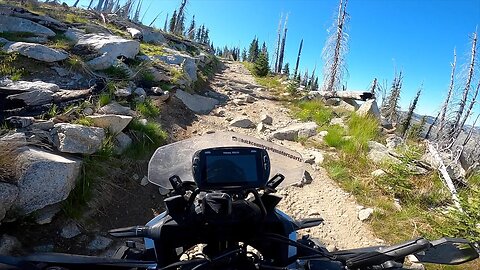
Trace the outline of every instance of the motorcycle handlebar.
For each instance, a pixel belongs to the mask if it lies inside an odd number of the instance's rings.
[[[119,228],[111,230],[107,233],[115,237],[149,237],[149,232],[150,227],[146,226],[133,226],[131,227]]]

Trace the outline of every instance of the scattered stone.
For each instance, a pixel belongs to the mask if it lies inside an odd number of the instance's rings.
[[[88,107],[83,110],[83,114],[87,116],[92,115],[93,115],[94,111],[92,108]]]
[[[28,126],[32,125],[35,120],[33,117],[25,117],[17,116],[13,116],[11,117],[7,117],[9,118],[5,119],[10,125],[16,128],[24,128]]]
[[[19,100],[23,101],[25,105],[30,106],[39,106],[51,103],[53,100],[53,94],[55,94],[51,91],[45,90],[32,90],[34,91],[20,93],[7,96],[7,99],[12,100]]]
[[[360,210],[358,213],[358,218],[360,221],[364,221],[368,220],[373,213],[375,211],[371,208],[367,208]]]
[[[141,186],[145,186],[149,183],[148,178],[149,177],[145,176],[141,179],[140,185],[141,183]]]
[[[0,86],[8,88],[21,90],[24,91],[44,90],[47,91],[56,92],[60,91],[60,87],[58,85],[41,81],[32,81],[34,82],[26,81],[14,81],[7,79],[3,80],[0,80]]]
[[[265,124],[270,125],[272,125],[273,121],[273,118],[270,116],[266,114],[262,114],[260,117],[260,121]]]
[[[79,228],[75,222],[71,221],[68,223],[62,228],[60,233],[61,237],[68,239],[74,238],[75,237],[81,234],[81,232]]]
[[[370,141],[368,142],[369,152],[367,156],[367,157],[375,163],[380,164],[386,161],[386,162],[390,162],[398,164],[402,162],[397,158],[391,155],[390,154],[388,148],[382,144],[374,141]]]
[[[237,99],[233,99],[232,101],[235,105],[240,106],[246,105],[246,103],[243,99],[235,98]]]
[[[333,118],[332,120],[331,118],[330,125],[336,125],[340,126],[344,128],[346,128],[346,126],[344,122],[343,118]]]
[[[356,112],[357,115],[361,116],[365,116],[370,115],[374,117],[379,120],[380,120],[381,117],[379,109],[375,99],[371,99],[366,101],[365,101]]]
[[[312,176],[311,175],[308,171],[305,170],[301,182],[303,185],[308,184],[310,184],[313,180]]]
[[[310,150],[309,152],[314,158],[314,164],[315,164],[319,165],[323,163],[324,159],[324,157],[323,153],[320,152],[315,150]]]
[[[255,125],[251,120],[246,117],[237,117],[230,121],[229,125],[233,127],[246,128],[251,128],[255,126]]]
[[[102,107],[98,110],[98,112],[104,114],[123,115],[134,116],[135,114],[136,113],[129,108],[131,107],[125,107],[114,101]]]
[[[122,132],[119,132],[115,138],[114,146],[115,144],[115,153],[117,154],[121,154],[132,144],[132,140],[129,136]]]
[[[266,128],[264,124],[264,123],[261,122],[257,125],[256,130],[258,133],[261,133],[266,130]]]
[[[194,58],[188,55],[181,53],[181,52],[170,49],[165,49],[163,50],[167,52],[165,53],[169,53],[172,55],[162,56],[156,56],[158,59],[170,65],[177,65],[182,67],[182,69],[187,77],[191,82],[195,82],[197,79],[197,66]]]
[[[36,211],[35,214],[35,222],[40,225],[51,223],[56,214],[61,211],[61,205],[58,203],[52,205],[48,205],[41,209]]]
[[[255,102],[255,98],[248,94],[245,94],[240,97],[240,98],[244,100],[245,102],[249,103],[253,103]]]
[[[8,53],[12,53],[14,52],[29,58],[49,63],[55,62],[62,61],[68,58],[68,53],[48,47],[44,45],[34,43],[20,42],[8,42],[2,46],[1,50],[2,50]]]
[[[400,137],[396,135],[392,134],[386,138],[386,147],[390,150],[394,150],[398,147],[404,145],[404,140]]]
[[[272,133],[272,137],[281,140],[286,140],[293,141],[297,139],[299,137],[310,137],[315,135],[316,134],[317,124],[314,122],[307,122],[305,123],[298,123],[292,124],[289,126],[279,129]]]
[[[54,145],[58,150],[62,152],[71,153],[92,154],[96,152],[101,148],[102,144],[105,137],[105,133],[103,128],[92,127],[88,127],[75,124],[61,123],[55,125],[52,131],[54,143]]]
[[[381,177],[387,174],[386,173],[386,172],[381,169],[378,169],[374,171],[370,174],[374,177]]]
[[[140,96],[146,96],[146,92],[143,88],[137,87],[139,88],[136,88],[133,92],[135,95]]]
[[[87,63],[93,70],[101,70],[106,69],[115,64],[120,57],[124,57],[133,59],[138,53],[140,48],[140,44],[138,41],[125,39],[118,36],[100,33],[92,34],[86,34],[74,29],[70,29],[64,34],[69,38],[76,42],[75,49],[81,51],[84,49],[97,51],[100,56],[89,61]]]
[[[109,130],[111,134],[115,135],[121,132],[130,123],[133,118],[131,116],[119,115],[105,114],[107,115],[101,115],[89,116],[85,117],[90,120],[94,123],[94,126],[103,128]]]
[[[87,245],[87,249],[92,250],[103,250],[105,249],[112,244],[113,240],[109,238],[98,235]]]
[[[14,185],[2,182],[0,182],[0,224],[1,222],[5,216],[6,212],[10,209],[16,199],[18,195],[18,187]],[[0,248],[1,250],[1,246],[0,244]]]
[[[399,211],[403,210],[402,209],[401,202],[400,204],[400,199],[396,198],[394,198],[394,203],[393,203],[395,208]]]
[[[196,94],[191,94],[181,90],[177,90],[175,94],[175,97],[179,98],[188,108],[196,113],[201,114],[209,114],[215,107],[219,102],[218,100],[212,98],[206,97]]]
[[[0,32],[24,33],[32,34],[38,36],[53,37],[56,35],[53,31],[46,27],[32,21],[26,19],[9,16],[0,15]]]
[[[131,88],[127,87],[125,88],[119,88],[115,90],[114,95],[117,97],[127,97],[131,95],[132,93],[132,92]]]
[[[328,131],[321,131],[317,134],[321,136],[322,137],[326,137],[324,136],[328,135]]]
[[[320,212],[314,209],[312,209],[310,210],[309,211],[307,215],[310,216],[319,216],[322,214],[318,213]]]
[[[12,206],[19,213],[25,215],[49,205],[55,204],[65,200],[70,192],[75,186],[76,181],[79,175],[82,161],[78,159],[69,157],[64,157],[33,147],[27,147],[18,155],[16,167],[21,169],[21,173],[17,185],[19,190],[17,198]]]
[[[142,39],[143,36],[142,31],[134,28],[129,27],[125,29],[127,30],[126,31],[130,34],[133,39]]]
[[[226,110],[224,109],[218,109],[214,111],[214,115],[218,117],[225,117],[226,113]]]

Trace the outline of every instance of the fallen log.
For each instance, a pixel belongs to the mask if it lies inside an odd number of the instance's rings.
[[[457,195],[457,191],[449,174],[448,173],[447,169],[442,159],[435,146],[431,143],[427,141],[428,150],[432,155],[432,156],[439,165],[437,169],[440,173],[441,177],[444,181],[445,184],[449,190],[451,194],[452,199],[454,203],[455,207],[461,211],[463,211],[460,204],[460,201]]]
[[[358,100],[365,101],[369,99],[375,99],[375,95],[374,94],[370,92],[360,91],[311,91],[307,94],[310,99],[319,98],[319,97],[327,99],[336,98],[354,100]]]

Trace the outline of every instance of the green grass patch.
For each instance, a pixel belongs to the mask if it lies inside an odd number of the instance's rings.
[[[329,146],[337,148],[342,147],[347,142],[344,140],[345,132],[344,128],[338,125],[333,125],[328,127],[327,132],[328,130],[328,133],[324,138],[325,143]]]
[[[160,109],[154,104],[153,100],[147,98],[144,102],[138,103],[135,104],[135,110],[139,112],[143,117],[148,118],[155,118],[159,116],[160,114]]]
[[[165,55],[164,48],[163,46],[147,43],[142,42],[140,45],[140,54],[142,54],[153,57],[154,56],[161,56]]]
[[[73,124],[77,124],[85,126],[93,126],[94,124],[92,120],[88,118],[84,117],[81,117],[77,119],[72,122]]]
[[[59,49],[67,51],[71,50],[75,44],[76,43],[66,37],[65,34],[57,33],[57,35],[50,40],[47,44],[48,46],[52,48]]]
[[[99,95],[98,103],[98,107],[102,107],[108,104],[109,104],[112,99],[112,95],[110,93],[104,92]]]
[[[16,53],[5,53],[0,51],[0,76],[8,76],[14,81],[20,80],[25,73],[25,71],[23,68],[19,68],[15,66],[17,59],[18,61],[18,54]]]
[[[132,158],[138,158],[143,156],[147,153],[151,153],[157,148],[162,145],[166,143],[168,135],[162,128],[159,123],[151,122],[143,123],[137,119],[133,119],[130,123],[128,127],[129,132],[134,142],[124,153],[124,157],[125,156]]]
[[[323,102],[316,100],[312,100],[308,101],[301,101],[293,104],[292,110],[293,116],[303,121],[312,121],[316,122],[320,126],[326,126],[330,121],[333,117],[333,111],[329,108],[324,105]]]
[[[89,23],[89,20],[86,18],[73,13],[66,13],[63,18],[64,22],[71,23],[78,23],[85,24]]]
[[[124,80],[128,79],[131,75],[129,73],[129,72],[125,66],[119,65],[113,65],[101,71],[109,77],[113,79],[122,80]]]

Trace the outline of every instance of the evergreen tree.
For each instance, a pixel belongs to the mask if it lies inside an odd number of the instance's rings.
[[[265,42],[263,42],[262,46],[261,53],[264,53],[266,56],[268,60],[268,52],[267,47]]]
[[[191,22],[191,23],[187,32],[187,35],[190,40],[194,40],[195,34],[195,29],[196,25],[195,20],[195,16],[194,14]]]
[[[206,28],[202,37],[202,42],[200,43],[207,44],[210,42],[209,35],[209,30],[210,29]]]
[[[203,35],[204,27],[204,25],[202,25],[202,26],[198,28],[195,40],[200,43],[202,35]]]
[[[283,74],[287,75],[287,78],[290,74],[289,63],[286,63],[284,66],[283,70]]]
[[[420,88],[417,93],[415,97],[410,105],[407,115],[402,124],[402,136],[405,137],[410,127],[411,123],[412,117],[416,108],[422,89],[423,88]]]
[[[248,61],[251,62],[256,62],[256,61],[259,56],[259,52],[258,39],[256,38],[254,38],[251,43],[249,48],[248,57]]]
[[[242,52],[242,61],[247,61],[247,52],[245,48],[244,48]]]
[[[319,86],[318,83],[318,77],[316,77],[312,88],[313,91],[317,91]]]
[[[169,23],[169,31],[170,33],[174,33],[176,20],[177,20],[177,11],[175,10]]]
[[[305,73],[301,81],[301,85],[306,86],[304,87],[308,86],[309,77],[308,72],[308,68],[305,72]]]
[[[254,65],[254,71],[255,75],[262,77],[265,77],[269,72],[269,68],[268,57],[266,52],[260,52]]]

